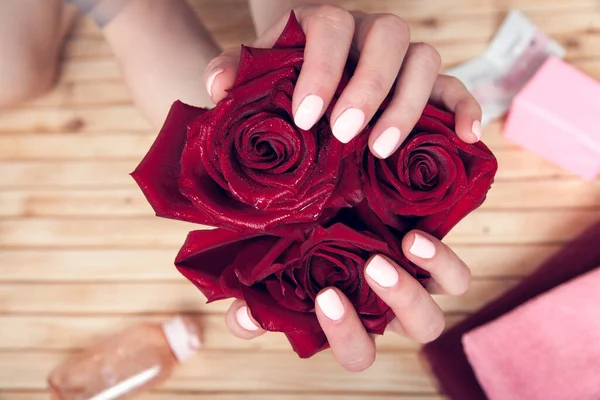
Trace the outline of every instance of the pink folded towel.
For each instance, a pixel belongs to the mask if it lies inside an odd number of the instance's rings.
[[[479,327],[463,336],[464,350],[479,382],[490,400],[600,400],[600,267],[592,271],[557,287],[531,300],[493,321]]]

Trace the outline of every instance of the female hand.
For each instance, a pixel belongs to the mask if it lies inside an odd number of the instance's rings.
[[[331,126],[333,134],[345,144],[362,131],[396,83],[393,99],[372,130],[369,140],[369,146],[374,155],[385,159],[397,149],[413,128],[429,99],[456,113],[456,132],[461,139],[469,143],[478,141],[481,134],[481,108],[461,82],[454,78],[438,74],[441,62],[438,52],[430,45],[423,43],[410,43],[410,32],[407,24],[394,14],[367,14],[357,11],[351,13],[341,8],[329,5],[310,5],[293,9],[307,37],[304,58],[304,63],[295,88],[292,105],[296,126],[309,130],[322,115],[333,97],[351,50],[359,53],[358,64],[354,75],[340,97],[332,113]],[[224,52],[209,63],[205,73],[205,80],[208,92],[215,103],[227,96],[225,90],[232,86],[237,72],[240,51],[238,47]],[[283,30],[289,16],[287,12],[253,43],[254,47],[270,48]]]
[[[375,156],[385,158],[392,154],[412,130],[428,100],[441,104],[456,114],[456,130],[459,137],[467,143],[477,142],[481,134],[481,108],[459,80],[438,74],[441,62],[436,49],[424,43],[410,43],[408,25],[395,15],[348,12],[335,6],[313,5],[293,9],[307,37],[303,66],[293,96],[293,109],[296,126],[308,130],[322,115],[331,100],[340,80],[345,63],[352,50],[360,53],[357,70],[334,107],[331,120],[333,134],[342,142],[348,142],[364,128],[396,83],[393,99],[372,130],[368,145]],[[374,255],[365,266],[368,284],[389,305],[396,316],[387,329],[423,343],[431,341],[440,335],[444,327],[444,315],[429,293],[460,295],[466,291],[470,282],[470,271],[454,252],[438,240],[423,232],[411,231],[403,238],[403,251],[412,262],[431,273],[432,279],[425,289],[405,271],[382,256]],[[342,366],[351,371],[360,371],[369,367],[375,359],[376,349],[373,337],[367,333],[348,299],[337,288],[324,288],[317,297],[315,308],[320,323],[327,337],[334,356]],[[230,49],[211,61],[205,73],[206,87],[215,103],[227,96],[225,90],[233,86],[239,60],[239,49]],[[238,299],[227,312],[226,321],[229,330],[237,337],[251,339],[264,333],[251,316],[245,303]],[[273,45],[286,24],[289,15],[287,13],[252,44],[256,47],[268,48]]]
[[[383,256],[377,255],[372,256],[365,266],[365,273],[368,284],[379,297],[390,306],[396,317],[388,326],[388,330],[422,343],[426,343],[435,339],[443,332],[445,322],[443,313],[430,294],[460,295],[468,289],[470,282],[470,270],[451,249],[430,235],[419,231],[412,231],[404,237],[401,248],[409,260],[431,273],[432,278],[425,289],[404,270]],[[340,364],[349,371],[361,371],[367,368],[375,361],[376,349],[374,338],[368,334],[349,300],[337,288],[324,288],[317,296],[315,310],[320,324],[328,339],[333,355]],[[243,339],[252,339],[265,333],[253,319],[246,304],[241,300],[236,300],[226,314],[226,326],[236,336]]]

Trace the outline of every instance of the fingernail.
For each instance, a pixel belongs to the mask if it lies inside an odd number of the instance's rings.
[[[381,286],[388,288],[394,286],[398,281],[398,274],[396,268],[392,265],[383,257],[379,255],[375,255],[369,262],[365,270],[368,276]]]
[[[208,77],[206,83],[206,88],[208,93],[212,98],[212,87],[215,80],[218,75],[224,71],[222,68],[216,68]]]
[[[472,128],[472,133],[476,136],[477,140],[480,140],[481,139],[482,131],[482,126],[480,121],[479,120],[475,120],[473,123]]]
[[[342,318],[344,313],[344,307],[342,302],[339,296],[334,289],[328,289],[317,296],[317,302],[320,308],[327,317],[332,320],[336,321]]]
[[[425,259],[429,259],[434,257],[436,249],[434,243],[429,240],[429,239],[422,235],[417,233],[415,236],[414,241],[412,245],[409,250],[412,254],[418,257]]]
[[[236,319],[239,325],[244,329],[248,331],[257,331],[259,328],[251,319],[249,315],[249,311],[247,306],[241,306],[236,312]]]
[[[389,127],[380,134],[373,143],[372,148],[374,153],[381,158],[386,158],[393,154],[400,145],[401,137],[401,133],[399,129],[395,127]]]
[[[365,114],[359,109],[353,108],[349,108],[340,115],[335,122],[332,129],[333,134],[341,143],[348,143],[358,134],[365,120]]]
[[[304,130],[309,130],[318,120],[323,108],[324,103],[323,99],[319,96],[315,95],[307,95],[301,103],[296,112],[294,116],[295,125]]]

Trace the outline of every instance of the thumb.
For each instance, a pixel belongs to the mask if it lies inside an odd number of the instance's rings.
[[[204,80],[206,87],[208,93],[215,104],[227,96],[226,90],[233,86],[237,74],[240,55],[240,48],[232,48],[225,51],[211,61],[207,67],[204,74]]]

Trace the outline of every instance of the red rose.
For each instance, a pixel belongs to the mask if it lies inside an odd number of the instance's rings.
[[[441,238],[447,234],[453,226],[482,203],[492,183],[497,167],[497,161],[489,149],[481,142],[468,144],[459,139],[454,131],[454,115],[428,104],[414,129],[399,149],[388,159],[382,160],[375,157],[365,148],[360,149],[359,154],[363,167],[363,190],[370,206],[385,223],[403,232],[416,228]]]
[[[314,310],[316,295],[324,288],[334,286],[341,290],[353,304],[368,332],[381,334],[394,316],[390,309],[369,287],[364,276],[364,264],[372,254],[384,254],[397,262],[423,283],[427,278],[426,272],[411,264],[401,255],[400,239],[393,236],[377,218],[358,214],[361,207],[354,210],[344,210],[329,227],[316,227],[306,241],[301,242],[270,236],[233,232],[221,229],[212,231],[195,231],[190,233],[176,260],[178,270],[198,287],[210,301],[233,297],[245,300],[253,316],[263,329],[285,333],[295,351],[302,357],[309,357],[328,346],[326,338],[319,324]]]
[[[292,94],[303,60],[305,36],[293,14],[286,28],[272,50],[243,47],[236,82],[226,98],[211,110],[196,108],[178,102],[174,104],[156,141],[133,175],[158,215],[240,231],[259,231],[286,237],[302,237],[319,223],[333,216],[338,210],[361,200],[360,182],[356,170],[346,171],[344,167],[344,147],[331,133],[328,113],[308,132],[294,126],[292,111]]]

